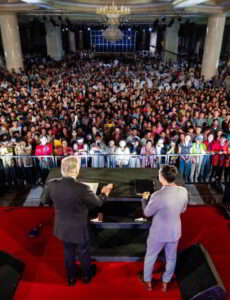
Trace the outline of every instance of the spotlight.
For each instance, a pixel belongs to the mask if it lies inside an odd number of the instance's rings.
[[[90,29],[92,28],[88,27],[88,31],[92,30]]]
[[[152,27],[149,27],[149,31],[151,32],[152,31]]]

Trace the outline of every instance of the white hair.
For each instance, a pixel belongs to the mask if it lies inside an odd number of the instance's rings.
[[[69,156],[65,158],[61,161],[61,173],[63,177],[71,177],[76,178],[78,176],[80,169],[80,158],[75,156]]]

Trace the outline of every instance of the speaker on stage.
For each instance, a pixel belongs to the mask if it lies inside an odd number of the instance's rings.
[[[181,293],[183,300],[222,300],[227,299],[227,292],[213,263],[208,253],[202,245],[196,244],[184,250],[178,257],[177,265],[176,270],[176,276],[179,283]]]
[[[24,263],[12,256],[2,251],[0,251],[0,299],[3,300],[11,300],[13,297],[14,293],[21,278],[24,268]]]

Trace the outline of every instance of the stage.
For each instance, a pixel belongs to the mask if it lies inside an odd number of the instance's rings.
[[[25,265],[25,270],[22,279],[13,300],[28,300],[47,299],[51,300],[76,299],[101,299],[155,299],[159,300],[164,299],[180,299],[180,292],[176,281],[174,280],[169,290],[165,295],[160,289],[159,273],[154,275],[155,279],[154,290],[150,292],[145,291],[143,287],[139,282],[136,273],[142,269],[143,262],[97,262],[99,272],[90,285],[85,286],[79,281],[75,287],[68,287],[65,276],[63,249],[61,242],[52,236],[53,208],[28,208],[20,207],[18,208],[0,208],[1,219],[0,228],[1,243],[0,249],[7,252],[24,261]],[[219,273],[228,292],[230,292],[230,278],[229,274],[230,266],[230,223],[221,216],[215,208],[200,206],[190,207],[182,217],[183,229],[183,236],[180,242],[179,248],[182,249],[194,243],[202,243],[209,253]],[[28,237],[28,233],[31,228],[40,223],[45,224],[41,231],[39,236],[33,239]],[[162,268],[162,263],[157,263],[157,269],[158,273]]]

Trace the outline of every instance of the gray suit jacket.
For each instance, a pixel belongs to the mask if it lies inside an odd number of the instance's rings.
[[[61,177],[63,178],[54,179],[49,181],[44,194],[42,201],[43,204],[49,204],[53,203],[55,207],[55,214],[54,235],[60,239],[64,241],[76,243],[82,243],[89,240],[89,233],[88,229],[89,223],[88,214],[89,210],[94,208],[102,206],[103,202],[103,197],[99,197],[94,194],[87,185],[85,185],[70,177]]]
[[[152,194],[149,201],[142,199],[142,206],[144,214],[147,217],[153,216],[152,224],[151,225],[149,235],[156,240],[163,242],[167,242],[178,241],[181,236],[181,223],[180,214],[186,210],[188,202],[188,193],[186,188],[179,186],[163,186],[160,190]]]

